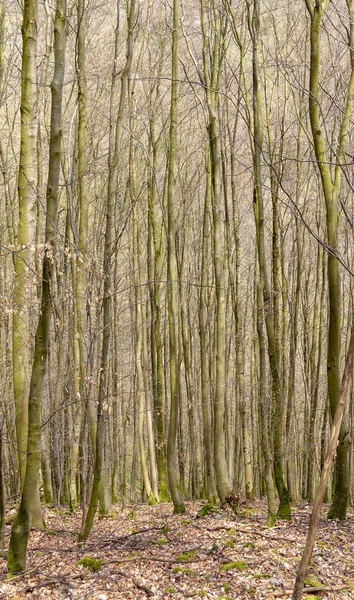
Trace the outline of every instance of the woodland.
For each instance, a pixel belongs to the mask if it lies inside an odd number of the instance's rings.
[[[354,499],[353,277],[354,179],[354,0],[75,0],[0,0],[0,548],[0,597],[123,598],[204,596],[214,598],[349,598],[354,585],[352,510]],[[203,562],[200,569],[182,563]],[[119,563],[135,563],[122,572]],[[125,582],[118,590],[110,580]]]

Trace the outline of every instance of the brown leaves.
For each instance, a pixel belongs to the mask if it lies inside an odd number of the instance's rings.
[[[261,600],[275,598],[289,598],[294,583],[297,567],[304,543],[310,508],[302,506],[295,509],[292,523],[281,523],[273,529],[265,528],[266,508],[264,503],[258,502],[249,507],[241,508],[238,515],[221,510],[196,519],[202,503],[187,503],[187,513],[175,517],[171,505],[135,506],[116,512],[116,517],[97,521],[88,541],[80,549],[76,543],[76,535],[80,526],[81,514],[48,510],[47,531],[32,533],[28,553],[28,570],[19,576],[6,581],[6,564],[3,558],[0,563],[0,599],[32,598],[70,600],[115,600],[172,599],[179,600],[190,597],[211,599],[230,598],[240,600]],[[353,517],[351,513],[347,522],[338,524],[321,519],[318,539],[308,580],[317,582],[328,600],[337,599],[339,589],[341,600],[352,598],[351,590],[354,586],[354,558]],[[84,556],[89,556],[101,562],[101,568],[94,573],[76,564]],[[219,566],[232,563],[247,566],[223,571]],[[307,585],[309,594],[311,586]]]

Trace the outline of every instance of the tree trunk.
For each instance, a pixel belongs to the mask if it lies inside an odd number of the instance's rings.
[[[19,215],[17,245],[23,249],[15,254],[15,274],[13,298],[14,305],[12,335],[13,380],[16,415],[16,429],[21,490],[23,490],[26,470],[26,457],[28,437],[28,405],[32,336],[30,321],[30,290],[34,288],[31,282],[31,270],[33,263],[31,246],[33,246],[36,214],[36,191],[37,187],[36,150],[37,126],[37,92],[36,77],[38,0],[29,0],[24,3],[22,30],[23,39],[21,81],[21,132],[20,161],[18,181]],[[33,525],[40,528],[44,525],[40,504],[39,489],[33,495],[30,511]]]
[[[203,44],[203,67],[204,81],[208,114],[208,132],[210,152],[211,180],[211,199],[213,223],[213,234],[214,266],[216,293],[216,354],[215,358],[216,366],[215,396],[214,405],[214,454],[216,482],[219,497],[223,502],[231,492],[226,454],[224,422],[226,394],[226,313],[224,247],[224,227],[222,215],[221,182],[221,160],[219,110],[219,82],[222,59],[222,38],[220,13],[215,3],[211,2],[211,14],[207,15],[205,0],[200,1]],[[208,15],[213,25],[213,36],[207,28]]]
[[[180,488],[179,473],[177,457],[177,441],[179,406],[179,379],[178,340],[177,328],[178,324],[178,312],[177,308],[178,292],[177,277],[178,277],[175,242],[176,230],[175,189],[177,152],[177,115],[179,90],[178,79],[178,64],[179,60],[178,51],[179,23],[179,0],[173,0],[172,56],[172,72],[169,140],[168,175],[167,206],[168,221],[167,226],[167,289],[169,337],[170,413],[167,447],[167,468],[169,485],[174,507],[174,514],[186,512]]]
[[[104,465],[104,450],[103,446],[104,436],[104,400],[106,396],[108,387],[109,355],[111,323],[111,281],[112,259],[112,228],[114,212],[114,199],[116,172],[120,148],[120,138],[123,113],[125,107],[128,78],[133,56],[133,48],[136,0],[131,0],[128,10],[128,33],[126,53],[126,61],[122,72],[120,96],[114,140],[109,146],[108,183],[106,210],[106,219],[103,266],[104,275],[103,306],[103,335],[97,410],[96,441],[94,476],[88,510],[80,535],[80,541],[86,540],[91,530],[97,507]]]
[[[57,214],[58,210],[62,115],[62,92],[64,76],[65,54],[65,21],[66,9],[65,0],[57,0],[56,6],[54,51],[55,61],[54,73],[51,87],[52,93],[52,99],[47,197],[46,225],[42,281],[41,310],[35,337],[35,345],[28,406],[28,434],[26,471],[20,507],[12,528],[8,556],[8,569],[10,573],[24,570],[26,565],[26,553],[31,524],[31,507],[38,485],[41,449],[41,395],[47,360],[50,331],[51,311],[51,284],[53,265],[55,258]],[[27,26],[26,19],[30,18],[31,22],[30,31],[36,28],[36,11],[26,15],[26,4],[24,32]],[[38,7],[31,7],[32,11]]]
[[[326,207],[327,240],[332,252],[328,257],[328,270],[329,320],[328,337],[327,376],[328,394],[332,421],[336,412],[340,388],[340,361],[341,339],[341,293],[339,263],[335,254],[338,244],[337,240],[339,211],[338,210],[338,199],[341,188],[341,181],[342,163],[345,157],[345,153],[347,134],[352,111],[354,92],[354,10],[352,0],[347,0],[350,26],[349,33],[349,48],[351,69],[346,101],[340,126],[334,176],[331,174],[329,162],[326,155],[325,138],[321,125],[322,117],[320,113],[319,98],[320,57],[321,49],[321,22],[329,0],[324,1],[313,6],[310,0],[305,0],[311,21],[311,51],[310,76],[309,112],[316,159],[321,178]],[[340,430],[335,469],[334,496],[331,507],[328,513],[328,518],[345,519],[347,510],[349,495],[349,462],[350,438],[345,419]]]
[[[203,435],[205,458],[205,488],[207,497],[209,502],[215,503],[217,494],[216,493],[215,479],[213,457],[211,415],[210,395],[208,381],[207,333],[207,323],[208,319],[207,308],[208,264],[207,266],[209,245],[208,243],[209,233],[209,206],[211,199],[211,172],[209,154],[209,149],[207,149],[206,166],[206,184],[203,215],[201,273],[201,283],[200,287],[198,316],[199,320],[200,358],[201,396],[203,422]]]
[[[279,356],[277,355],[273,308],[272,300],[266,267],[264,217],[261,162],[263,143],[262,102],[259,75],[260,12],[259,0],[254,0],[254,10],[250,28],[252,33],[253,51],[253,100],[254,134],[253,160],[254,174],[254,210],[256,229],[260,283],[263,294],[264,313],[268,343],[268,355],[271,374],[273,405],[274,457],[274,467],[275,479],[280,501],[277,514],[280,519],[291,519],[290,496],[284,481],[283,470],[283,451],[282,447],[283,413],[284,407],[283,403],[282,388],[279,370]]]
[[[4,423],[3,419],[0,426],[0,549],[4,548],[5,522],[6,493],[4,475],[4,443],[3,445],[4,437],[4,429],[5,431]]]

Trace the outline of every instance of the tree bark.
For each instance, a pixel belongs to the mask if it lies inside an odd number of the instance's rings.
[[[21,76],[21,131],[20,160],[18,182],[19,214],[17,244],[19,251],[14,255],[15,275],[13,299],[14,305],[12,333],[13,383],[16,414],[15,418],[21,490],[23,490],[26,470],[26,457],[28,438],[28,406],[31,354],[30,295],[28,290],[33,289],[31,281],[31,269],[33,265],[33,254],[32,250],[35,231],[37,178],[36,155],[37,127],[37,92],[36,77],[38,0],[25,0],[23,11],[22,36],[23,42]],[[39,490],[37,490],[32,499],[31,517],[34,524],[39,527],[43,526],[43,519],[40,505]]]
[[[259,75],[260,12],[259,0],[254,0],[253,4],[254,8],[250,28],[253,46],[253,101],[254,135],[253,160],[254,174],[254,213],[255,217],[260,283],[263,295],[264,312],[268,344],[268,355],[271,374],[273,405],[274,453],[274,468],[275,480],[280,500],[277,515],[281,519],[291,519],[290,495],[285,483],[283,473],[283,415],[284,407],[279,367],[279,357],[277,353],[274,321],[273,306],[266,265],[264,217],[261,161],[263,144],[262,102]]]
[[[133,48],[136,0],[131,0],[128,10],[128,32],[126,52],[126,60],[121,77],[121,85],[119,105],[116,123],[114,142],[109,146],[108,185],[106,208],[106,219],[103,266],[104,276],[103,299],[103,335],[97,410],[96,441],[94,475],[88,510],[80,535],[80,541],[86,540],[91,530],[99,499],[99,495],[104,465],[104,450],[103,446],[104,436],[104,414],[105,410],[104,403],[108,388],[109,356],[111,324],[111,306],[112,302],[111,295],[112,247],[112,228],[114,212],[114,198],[116,171],[119,157],[123,111],[126,103],[127,86],[133,55]]]
[[[56,0],[54,53],[55,59],[54,75],[51,86],[52,98],[47,199],[46,224],[42,280],[41,310],[35,337],[35,346],[28,405],[28,433],[26,471],[20,507],[12,528],[8,556],[8,571],[12,573],[24,570],[26,565],[26,553],[31,524],[31,507],[38,485],[41,449],[41,395],[47,360],[50,331],[51,313],[51,284],[56,243],[56,225],[58,209],[62,124],[62,94],[65,65],[65,29],[66,7],[65,0]],[[33,21],[30,28],[35,27],[37,21]],[[32,11],[31,19],[37,15]]]
[[[354,93],[354,10],[352,0],[347,0],[350,25],[349,32],[349,48],[351,69],[346,101],[340,126],[336,159],[336,164],[333,177],[326,154],[325,141],[321,120],[319,100],[319,88],[321,45],[321,23],[328,4],[328,0],[323,0],[313,5],[309,0],[305,0],[311,21],[311,32],[310,37],[311,47],[309,108],[310,120],[315,154],[322,184],[326,207],[327,240],[332,251],[328,256],[328,269],[327,273],[328,281],[329,315],[327,369],[327,377],[328,393],[331,415],[333,421],[336,411],[340,389],[341,321],[342,321],[341,294],[339,263],[336,257],[339,213],[338,206],[338,199],[341,188],[341,179],[342,163],[345,157],[346,140],[352,109]],[[344,420],[339,435],[339,443],[335,468],[334,496],[331,507],[328,513],[328,518],[346,519],[349,496],[349,452],[351,443],[347,426]]]
[[[177,331],[178,321],[178,311],[177,307],[178,293],[177,279],[178,275],[175,244],[176,228],[175,190],[177,155],[177,117],[179,89],[178,80],[178,74],[179,0],[173,0],[172,52],[172,72],[169,140],[168,175],[167,206],[168,221],[167,226],[167,290],[168,312],[170,396],[170,414],[167,447],[167,468],[169,485],[174,507],[174,514],[186,512],[180,488],[179,473],[177,457],[177,440],[179,409],[179,378],[178,339]]]

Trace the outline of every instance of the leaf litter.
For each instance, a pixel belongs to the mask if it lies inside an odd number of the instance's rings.
[[[186,513],[173,516],[171,503],[152,506],[134,504],[121,509],[115,506],[110,517],[97,518],[89,539],[79,547],[77,542],[81,521],[80,511],[72,513],[65,509],[45,508],[47,529],[42,532],[32,530],[28,546],[27,571],[7,580],[6,556],[0,557],[0,600],[30,598],[61,600],[126,600],[203,598],[213,600],[255,600],[290,599],[307,532],[311,505],[295,505],[292,522],[279,521],[273,529],[266,528],[266,505],[263,500],[241,505],[236,515],[229,509],[203,510],[205,502],[186,502]],[[350,510],[346,521],[327,521],[325,506],[319,525],[317,540],[306,582],[303,598],[329,600],[348,600],[354,598],[354,513]],[[6,542],[8,545],[11,523],[6,527]]]

